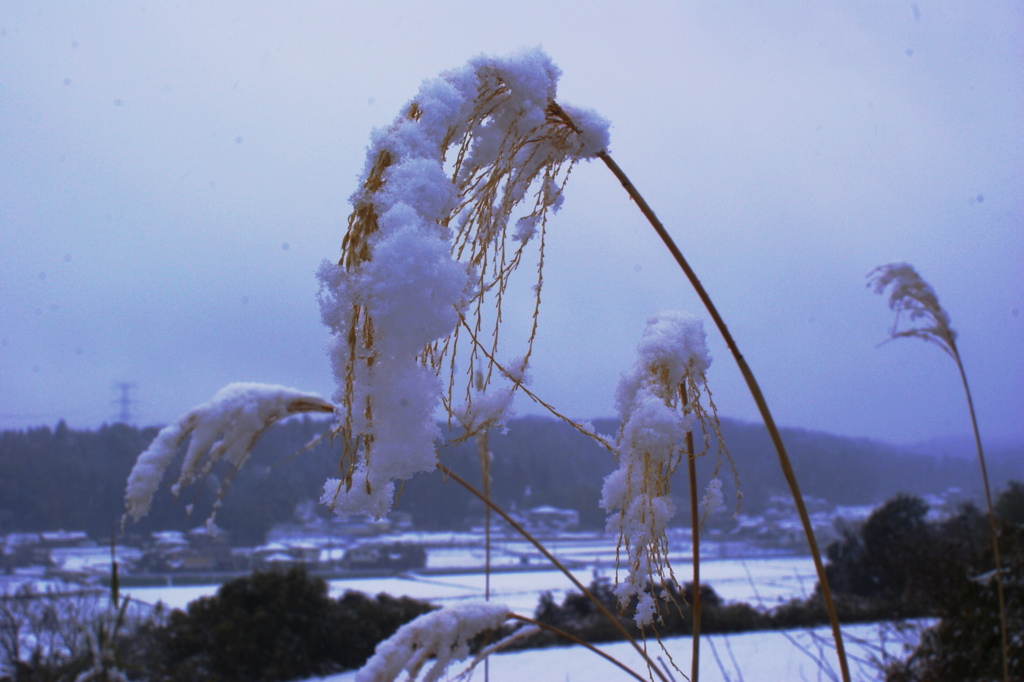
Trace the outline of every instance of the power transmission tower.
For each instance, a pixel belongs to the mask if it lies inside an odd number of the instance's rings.
[[[118,423],[131,424],[133,420],[131,407],[133,401],[129,392],[136,387],[136,382],[119,381],[114,383],[114,388],[120,391],[120,397],[111,402],[119,407],[119,412],[116,419]]]

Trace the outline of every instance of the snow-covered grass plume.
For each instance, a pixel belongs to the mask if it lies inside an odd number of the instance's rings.
[[[335,432],[342,445],[341,477],[327,482],[322,500],[340,514],[365,513],[381,516],[390,510],[394,481],[435,467],[436,411],[441,404],[452,415],[455,401],[473,402],[472,377],[482,371],[485,389],[495,375],[493,358],[498,349],[500,308],[510,276],[524,258],[528,244],[537,242],[536,319],[547,214],[561,206],[563,188],[573,163],[606,149],[608,123],[591,112],[557,106],[554,100],[559,70],[542,51],[534,48],[505,58],[477,57],[465,66],[424,82],[418,94],[389,127],[374,133],[342,246],[341,259],[319,268],[321,316],[335,336],[331,353],[337,385],[338,421]],[[468,377],[463,388],[456,388],[455,352],[462,354],[458,375]],[[533,338],[531,333],[523,365],[525,370]],[[460,333],[471,337],[460,347]],[[490,339],[481,343],[485,327]]]
[[[235,472],[247,461],[253,445],[262,432],[276,421],[295,414],[312,412],[331,413],[334,406],[318,396],[281,386],[252,383],[232,383],[218,391],[211,401],[196,407],[160,431],[147,450],[140,454],[128,477],[126,495],[126,515],[137,521],[148,513],[155,493],[170,463],[187,437],[192,436],[177,480],[170,489],[177,497],[186,485],[206,476],[219,461],[226,460]],[[215,512],[230,481],[230,476],[223,482],[214,507]]]
[[[625,572],[617,576],[615,592],[624,609],[635,596],[638,601],[634,620],[641,626],[652,624],[658,610],[657,603],[646,587],[661,583],[669,570],[666,525],[675,512],[670,493],[669,479],[682,459],[684,438],[694,427],[703,411],[698,404],[698,387],[705,384],[704,376],[711,361],[702,324],[699,319],[683,313],[671,311],[650,317],[638,350],[638,356],[632,368],[621,376],[616,396],[621,423],[618,444],[619,468],[605,479],[601,506],[610,512],[607,529],[620,537],[617,553],[625,552]]]
[[[469,603],[445,608],[422,615],[399,628],[391,637],[378,644],[374,654],[356,674],[356,682],[393,682],[405,671],[409,680],[416,680],[423,667],[433,659],[433,663],[421,678],[423,682],[430,682],[440,679],[450,664],[467,658],[470,653],[469,642],[480,633],[497,628],[507,620],[511,613],[507,606],[495,603]]]

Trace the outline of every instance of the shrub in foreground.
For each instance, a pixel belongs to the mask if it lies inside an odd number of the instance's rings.
[[[1003,662],[998,653],[1001,647],[999,606],[995,570],[966,576],[943,602],[939,622],[922,633],[920,644],[906,660],[894,664],[886,671],[889,682],[906,682],[920,680],[1004,680]],[[1010,679],[1024,679],[1024,525],[1007,523],[1004,516],[999,540],[1003,554],[1002,574],[1007,620],[1007,663]],[[1009,491],[1005,509],[1020,491],[1020,484],[1012,484]],[[987,563],[991,566],[992,558],[989,554]]]
[[[308,576],[303,568],[294,568],[286,572],[261,572],[223,584],[216,595],[191,602],[186,611],[173,611],[166,626],[149,631],[147,650],[149,682],[175,682],[189,680],[269,682],[326,674],[362,665],[372,654],[377,643],[393,634],[402,624],[435,608],[424,602],[382,594],[374,598],[350,590],[337,600],[329,598],[327,583],[321,578]]]

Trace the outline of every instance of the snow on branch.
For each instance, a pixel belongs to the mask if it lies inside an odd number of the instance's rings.
[[[555,98],[559,70],[543,52],[534,48],[503,58],[477,57],[464,66],[423,82],[418,94],[388,128],[374,132],[337,263],[325,262],[318,271],[322,320],[333,332],[332,358],[340,416],[334,433],[341,444],[341,478],[327,482],[322,500],[340,514],[367,513],[380,516],[389,512],[395,481],[436,466],[435,441],[440,435],[433,417],[440,406],[452,414],[455,403],[492,393],[486,390],[492,379],[501,377],[488,358],[497,356],[501,304],[511,276],[523,260],[528,244],[537,244],[534,323],[539,305],[547,215],[561,206],[563,189],[573,164],[607,148],[609,123],[592,112],[558,105]],[[535,331],[535,323],[522,358],[526,370]],[[473,392],[472,378],[482,374],[485,384]],[[460,329],[474,341],[458,345]],[[489,344],[482,352],[475,343],[487,335]],[[466,384],[455,388],[456,376],[468,378]],[[455,352],[463,356],[456,372]]]
[[[184,487],[207,475],[219,461],[226,460],[235,472],[246,462],[256,441],[263,431],[278,420],[300,413],[332,413],[335,406],[316,395],[281,386],[252,383],[232,383],[220,390],[211,401],[196,407],[160,431],[147,450],[140,454],[128,478],[126,496],[126,515],[137,521],[148,513],[155,493],[169,465],[186,438],[192,435],[178,478],[171,489],[176,497]],[[214,508],[215,512],[231,478],[227,477],[222,485]]]
[[[445,608],[422,615],[399,628],[391,637],[377,645],[375,653],[356,674],[356,682],[393,682],[405,671],[409,680],[416,680],[424,666],[433,658],[434,662],[421,678],[423,682],[437,681],[452,662],[464,660],[470,655],[469,642],[480,633],[497,628],[509,618],[511,612],[506,605],[488,602],[464,604]]]

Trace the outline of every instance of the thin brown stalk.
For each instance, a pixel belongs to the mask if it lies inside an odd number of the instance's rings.
[[[482,491],[487,500],[491,500],[491,484],[490,457],[487,431],[483,430],[476,438],[481,469]],[[485,506],[485,601],[490,601],[491,559],[491,510],[490,506]]]
[[[693,583],[692,612],[693,616],[691,678],[692,682],[697,682],[699,673],[699,663],[701,620],[700,544],[700,521],[698,513],[695,455],[692,430],[686,433],[686,450],[688,466],[691,516]],[[681,386],[683,404],[686,404],[685,386]]]
[[[951,343],[952,354],[957,366],[965,392],[984,486],[984,490],[988,512],[995,565],[995,573],[1000,616],[1003,676],[1006,682],[1010,681],[1009,647],[1001,557],[999,548],[998,535],[986,464],[973,402],[964,367],[955,343]]]
[[[475,435],[481,472],[481,484],[484,497],[489,501],[491,497],[491,457],[489,449],[488,429],[484,428]],[[491,523],[491,507],[485,504],[485,601],[490,601],[491,570],[492,552]],[[478,371],[476,377],[477,390],[481,391],[485,388],[482,373]]]
[[[1009,650],[1002,568],[997,529],[986,464],[973,402],[962,360],[956,344],[957,335],[950,323],[949,315],[941,306],[934,290],[909,263],[891,263],[874,269],[869,275],[868,287],[873,287],[876,293],[881,294],[891,287],[889,307],[898,314],[890,332],[890,339],[915,338],[937,345],[953,359],[956,364],[966,396],[982,478],[989,519],[999,607],[1002,648],[1003,677],[1006,682],[1010,680]],[[900,317],[909,318],[909,325],[901,330]]]
[[[573,575],[569,569],[529,532],[497,505],[464,479],[443,464],[438,463],[438,469],[446,476],[462,486],[479,499],[509,524],[515,530],[534,546],[552,565],[565,575],[582,594],[593,603],[600,612],[643,658],[647,664],[649,669],[658,675],[662,682],[670,682],[668,678],[659,670],[644,648],[635,639],[615,616]]]
[[[850,674],[837,615],[820,552],[814,535],[809,516],[786,450],[762,392],[750,368],[709,295],[673,240],[653,211],[629,179],[607,152],[599,152],[598,156],[615,176],[658,234],[695,290],[724,339],[744,378],[761,415],[778,455],[780,464],[795,503],[812,556],[828,613],[844,682],[850,682]]]
[[[573,643],[584,647],[618,667],[634,678],[643,682],[648,682],[648,678],[642,676],[616,658],[598,648],[592,644],[572,634],[554,626],[517,614],[512,613],[509,618],[549,631]]]
[[[486,428],[476,435],[476,440],[481,470],[482,493],[488,502],[491,498],[491,459],[489,450],[488,433]],[[485,505],[485,601],[490,601],[491,591],[492,551],[491,522],[492,511],[490,506]],[[489,682],[489,659],[485,659],[484,664],[484,676],[485,682]],[[477,388],[481,391],[483,382],[481,374],[477,373]]]

